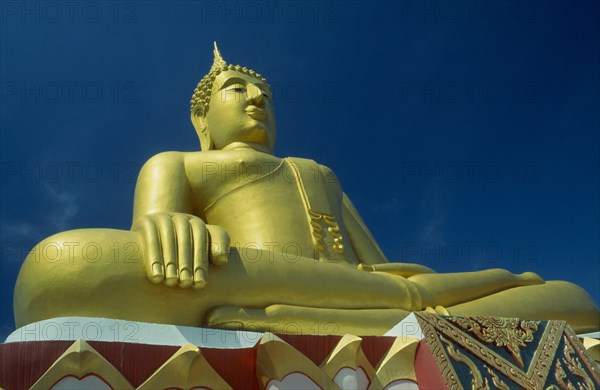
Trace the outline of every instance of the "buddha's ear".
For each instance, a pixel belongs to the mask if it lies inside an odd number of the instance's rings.
[[[194,109],[191,114],[191,120],[194,127],[199,138],[202,150],[204,151],[213,149],[213,147],[208,126],[206,119],[205,112],[204,108],[200,106]]]

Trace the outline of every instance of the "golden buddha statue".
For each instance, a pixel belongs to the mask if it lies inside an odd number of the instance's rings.
[[[276,128],[271,92],[265,79],[250,69],[225,63],[215,44],[214,62],[209,73],[200,81],[191,100],[191,119],[201,141],[201,152],[164,152],[153,157],[142,167],[135,191],[132,231],[105,229],[83,229],[59,233],[40,242],[25,260],[17,281],[14,304],[17,326],[60,316],[86,316],[194,326],[313,333],[383,334],[412,311],[431,310],[457,316],[483,315],[532,319],[565,319],[578,333],[600,329],[599,310],[587,293],[576,285],[561,281],[545,282],[534,273],[514,274],[502,269],[463,273],[440,274],[418,264],[389,263],[331,170],[311,160],[273,156]]]

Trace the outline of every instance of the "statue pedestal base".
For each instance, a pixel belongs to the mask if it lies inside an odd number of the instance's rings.
[[[592,388],[600,388],[600,370],[578,338],[563,321],[531,321],[486,317],[444,317],[427,313],[415,313],[383,336],[359,336],[294,335],[206,329],[82,317],[60,318],[43,321],[18,329],[0,347],[0,387],[7,390],[20,389],[110,388],[121,389],[193,388],[234,389],[398,389],[470,387],[485,388],[565,388],[579,384]]]

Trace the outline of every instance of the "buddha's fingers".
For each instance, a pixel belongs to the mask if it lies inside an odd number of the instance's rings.
[[[161,214],[159,213],[152,216],[155,220],[159,235],[165,270],[165,284],[172,286],[178,283],[177,249],[176,240],[173,223],[171,217],[167,214]]]
[[[143,245],[146,270],[148,277],[153,283],[161,283],[164,279],[164,270],[162,254],[158,232],[156,225],[153,219],[148,216],[145,216],[136,221],[133,229],[141,235]]]
[[[188,222],[191,228],[193,253],[193,284],[194,288],[200,288],[205,286],[207,282],[208,260],[208,231],[204,222],[197,218],[193,218]]]
[[[228,258],[230,246],[230,238],[227,232],[222,227],[214,225],[206,225],[207,228],[210,234],[210,260],[212,264],[220,266],[225,264],[228,262]]]
[[[428,267],[419,264],[409,263],[381,263],[379,264],[359,264],[358,267],[359,270],[369,272],[384,272],[405,277],[408,277],[421,274],[428,274],[435,273],[435,271]]]
[[[181,214],[173,214],[172,219],[175,231],[177,246],[177,257],[179,280],[179,286],[183,288],[191,287],[193,283],[193,275],[192,273],[193,265],[191,232],[191,228],[189,222],[189,217]]]

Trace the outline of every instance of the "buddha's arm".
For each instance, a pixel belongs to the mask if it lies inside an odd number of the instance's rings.
[[[208,262],[218,265],[226,264],[229,247],[229,237],[223,229],[217,226],[207,225],[198,217],[192,214],[194,209],[194,201],[185,166],[184,154],[176,152],[165,152],[152,157],[141,169],[135,191],[132,230],[139,233],[142,242],[147,273],[150,280],[156,283],[162,282],[171,286],[177,284],[181,287],[202,287],[207,283]]]
[[[145,163],[140,172],[135,190],[133,217],[133,223],[140,217],[149,214],[175,212],[193,214],[193,202],[192,193],[185,170],[185,162],[182,154],[177,152],[165,152],[154,156]]]

